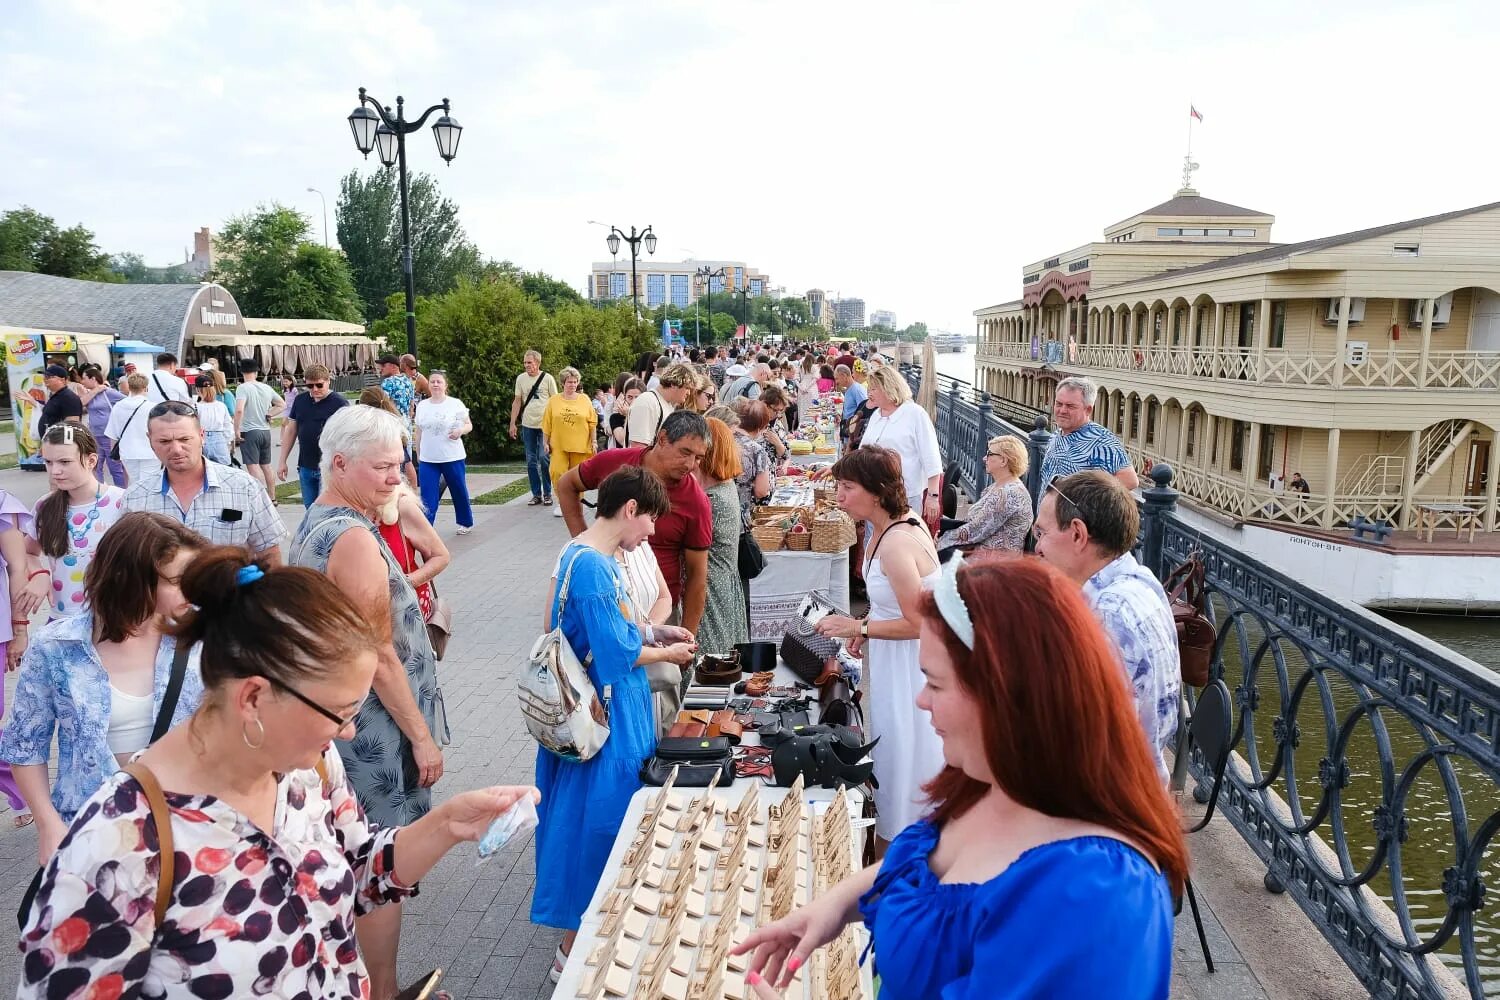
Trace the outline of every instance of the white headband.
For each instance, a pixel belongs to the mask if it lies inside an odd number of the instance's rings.
[[[956,552],[952,559],[947,563],[934,587],[934,597],[942,618],[968,649],[973,650],[975,645],[975,633],[972,619],[957,586],[957,575],[963,564],[963,552]]]

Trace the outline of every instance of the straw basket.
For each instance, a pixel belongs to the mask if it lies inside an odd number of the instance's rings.
[[[788,550],[795,551],[807,551],[811,549],[813,536],[811,531],[800,532],[788,531],[785,536],[785,543]]]
[[[751,529],[752,536],[763,552],[779,551],[783,546],[783,542],[787,534],[785,530],[778,522],[755,523]]]
[[[828,511],[819,514],[813,521],[810,536],[812,551],[831,553],[841,552],[851,547],[856,539],[856,530],[853,520],[846,514],[841,511]]]

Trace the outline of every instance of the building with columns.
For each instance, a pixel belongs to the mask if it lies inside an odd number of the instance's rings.
[[[979,388],[1037,408],[1049,408],[1059,378],[1085,374],[1101,385],[1093,418],[1118,433],[1142,469],[1164,460],[1176,470],[1175,486],[1189,503],[1234,522],[1331,531],[1365,519],[1413,533],[1425,525],[1460,533],[1496,531],[1500,451],[1500,202],[1288,245],[1271,243],[1272,215],[1203,198],[1187,187],[1170,200],[1104,230],[1104,239],[1024,267],[1020,299],[977,310]],[[1306,493],[1290,485],[1297,473],[1308,484]]]

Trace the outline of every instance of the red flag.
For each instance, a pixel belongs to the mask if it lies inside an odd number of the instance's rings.
[[[1190,105],[1190,117],[1197,119],[1200,123],[1204,120],[1202,114],[1194,107]]]

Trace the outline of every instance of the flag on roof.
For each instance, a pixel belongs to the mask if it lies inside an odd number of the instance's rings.
[[[1196,119],[1201,123],[1203,120],[1203,116],[1194,106],[1190,105],[1190,116]]]

